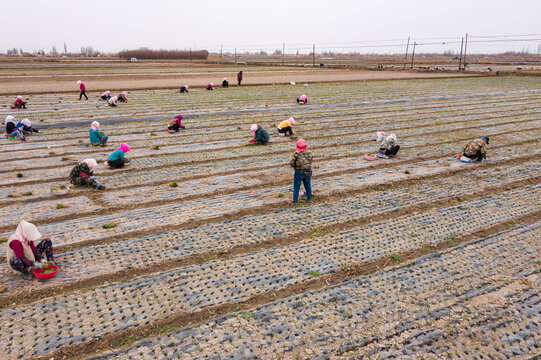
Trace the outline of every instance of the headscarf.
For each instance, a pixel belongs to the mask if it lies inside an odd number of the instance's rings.
[[[381,142],[386,136],[385,132],[381,131],[377,131],[379,132],[376,132],[376,141]]]
[[[125,91],[124,90],[121,94],[125,97],[127,96],[127,92]]]
[[[14,121],[15,117],[11,115],[7,115],[9,116],[6,116],[5,122],[6,124],[10,123],[14,123]]]
[[[98,130],[98,129],[100,125],[98,121],[93,121],[91,124],[92,131],[93,130]]]
[[[250,130],[254,131],[255,132],[257,130],[258,126],[257,124],[252,124],[250,128]]]
[[[107,94],[111,94],[111,92],[107,90],[105,93]]]
[[[129,152],[130,151],[130,147],[125,143],[121,143],[120,147],[116,149],[115,148],[115,152],[117,150],[121,150],[125,153]]]
[[[301,139],[299,139],[296,143],[297,150],[295,151],[298,153],[300,153],[306,151],[306,144],[305,140]]]
[[[23,243],[23,241],[29,245],[34,241],[38,240],[42,236],[39,232],[35,225],[23,220],[19,224],[16,230],[16,234],[19,240]]]
[[[114,96],[112,97],[108,100],[109,105],[110,104],[116,104],[116,103],[118,99],[118,97],[116,96]]]
[[[481,140],[485,141],[485,142],[488,146],[489,142],[489,137],[487,136],[485,136],[481,138],[483,139]]]
[[[17,99],[21,99],[22,101],[22,97],[23,96],[19,95],[18,94]]]
[[[224,76],[223,81],[227,81],[227,78],[225,77]]]
[[[295,124],[295,119],[292,117],[287,120],[288,121],[293,125]]]
[[[83,81],[79,80],[77,82],[78,85],[82,84],[82,82]]]
[[[186,89],[189,89],[188,85],[184,85]]]
[[[304,94],[302,94],[299,99],[302,99],[300,100],[305,99],[306,99],[306,95]]]
[[[86,159],[82,161],[84,162],[82,163],[86,163],[90,171],[94,171],[98,166],[98,164],[95,159]]]
[[[31,125],[31,121],[27,118],[26,118],[22,120],[22,124],[27,127],[30,127]]]
[[[182,120],[184,119],[182,115],[178,114],[180,115],[175,116],[177,119]]]

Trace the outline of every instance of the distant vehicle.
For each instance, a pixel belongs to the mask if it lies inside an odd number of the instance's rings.
[[[137,58],[133,57],[129,60],[132,62],[137,62],[138,61]]]

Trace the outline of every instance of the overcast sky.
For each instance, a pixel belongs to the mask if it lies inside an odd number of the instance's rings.
[[[422,43],[435,42],[439,44],[421,46],[418,51],[441,51],[460,48],[460,44],[448,43],[454,39],[458,41],[467,32],[472,35],[501,35],[536,34],[531,39],[541,39],[541,0],[510,1],[506,0],[463,0],[451,1],[429,0],[390,0],[384,1],[340,0],[266,0],[209,0],[203,1],[163,0],[87,1],[69,0],[2,0],[0,28],[0,51],[15,47],[30,51],[43,48],[47,53],[53,45],[60,51],[65,41],[69,51],[78,51],[81,46],[90,46],[102,51],[115,51],[142,47],[178,49],[196,48],[217,51],[222,43],[226,51],[236,47],[240,50],[279,49],[284,41],[288,52],[308,52],[314,42],[319,49],[344,46],[346,50],[357,50],[361,52],[403,52],[408,35]],[[473,41],[483,39],[472,37],[468,52],[495,52],[527,48],[536,53],[541,41],[516,42],[481,44]],[[364,41],[394,39],[399,41],[373,43],[350,43]],[[382,45],[404,45],[372,48],[355,46]]]

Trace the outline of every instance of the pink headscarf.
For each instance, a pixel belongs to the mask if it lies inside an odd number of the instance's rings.
[[[89,170],[93,172],[98,166],[97,161],[94,159],[86,159],[82,161],[85,163],[86,163],[89,169]]]
[[[287,120],[288,121],[293,125],[295,124],[295,119],[292,117]]]
[[[301,139],[299,139],[296,143],[297,150],[295,151],[298,152],[298,153],[306,151],[306,144],[305,140]]]
[[[123,91],[122,94],[125,98],[127,96],[127,92],[125,91]]]
[[[18,238],[21,242],[25,241],[24,242],[30,245],[31,243],[32,242],[38,240],[42,236],[39,232],[35,225],[34,225],[23,220],[24,221],[21,221],[16,230],[16,234]]]
[[[299,100],[304,101],[306,101],[307,98],[306,95],[302,94],[299,98]]]
[[[257,124],[252,124],[250,128],[251,130],[255,132],[257,130],[258,126]]]
[[[225,77],[224,76],[223,81],[227,81],[227,78]]]
[[[188,89],[189,88],[188,85],[185,85],[185,88]]]
[[[117,150],[121,150],[125,153],[129,152],[130,151],[130,147],[125,143],[121,143],[120,147],[116,149],[115,148],[115,152]]]
[[[91,124],[92,131],[93,130],[98,130],[99,126],[100,126],[99,122],[95,121],[94,120]]]

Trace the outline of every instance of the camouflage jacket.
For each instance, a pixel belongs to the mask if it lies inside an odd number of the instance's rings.
[[[465,147],[463,151],[464,154],[471,155],[475,155],[480,150],[483,157],[484,158],[486,158],[487,147],[485,141],[481,139],[477,139],[468,143]]]
[[[303,152],[295,152],[290,162],[290,165],[296,170],[307,170],[311,169],[312,161],[312,155],[310,151],[307,150]]]
[[[84,174],[89,177],[93,175],[93,174],[89,169],[87,164],[83,162],[77,165],[71,170],[69,178],[71,183],[74,183],[75,179],[81,176],[81,174]]]

